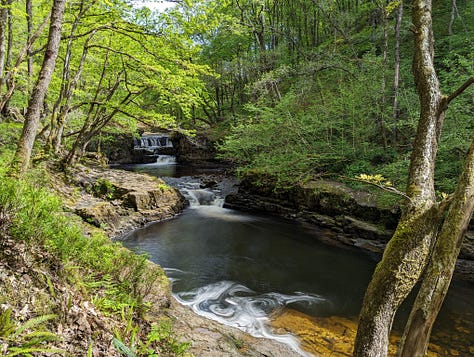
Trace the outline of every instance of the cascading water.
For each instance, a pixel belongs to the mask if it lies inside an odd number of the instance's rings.
[[[174,165],[176,164],[176,160],[175,156],[171,155],[159,155],[155,164],[158,165]]]
[[[326,298],[317,294],[303,292],[295,286],[295,290],[284,286],[291,283],[285,281],[283,273],[283,281],[271,284],[257,272],[269,271],[269,267],[262,267],[258,260],[264,258],[265,251],[245,252],[247,246],[250,250],[252,246],[248,240],[257,238],[248,233],[263,224],[273,226],[275,222],[223,208],[224,198],[221,187],[205,188],[200,180],[192,177],[183,178],[162,178],[179,189],[189,202],[189,208],[177,219],[155,226],[159,231],[145,229],[137,231],[124,241],[124,245],[146,252],[151,255],[151,259],[162,265],[173,284],[173,295],[179,302],[192,308],[197,314],[240,329],[256,337],[270,338],[287,344],[301,356],[310,356],[299,347],[298,339],[291,335],[284,335],[273,333],[269,325],[269,315],[289,305],[311,308],[330,304]],[[242,251],[233,258],[234,244],[240,245],[237,249]],[[284,225],[280,232],[285,236],[291,227]],[[260,237],[263,241],[268,243],[268,237]],[[245,272],[246,278],[239,277],[240,273]],[[282,238],[276,237],[275,244]],[[154,237],[160,236],[159,243]],[[242,233],[242,227],[248,231]],[[243,242],[241,237],[247,237]],[[150,239],[159,245],[154,245]]]
[[[134,149],[143,149],[152,150],[165,147],[173,147],[170,137],[165,135],[159,134],[151,134],[147,135],[144,135],[138,139],[134,139]]]

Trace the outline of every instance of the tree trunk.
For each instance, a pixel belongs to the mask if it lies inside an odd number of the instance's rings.
[[[72,77],[71,63],[73,40],[78,26],[85,13],[89,7],[84,8],[84,0],[79,5],[79,11],[72,25],[67,46],[63,67],[61,88],[57,99],[54,104],[51,117],[50,128],[50,132],[47,141],[47,150],[52,151],[56,154],[58,153],[61,145],[64,128],[67,116],[70,110],[70,105],[74,91],[78,82],[82,75],[82,71],[87,58],[89,42],[98,31],[94,29],[85,42],[83,47],[83,51],[80,62],[74,77]]]
[[[2,8],[0,10],[0,95],[3,91],[3,87],[5,82],[5,74],[6,52],[7,44],[8,18],[8,14],[9,8],[6,7],[8,1],[2,0],[1,3]]]
[[[25,173],[29,165],[32,150],[40,120],[41,109],[43,108],[44,100],[54,69],[59,50],[61,36],[62,22],[66,0],[55,0],[53,4],[51,15],[50,27],[47,46],[42,66],[29,103],[21,136],[18,143],[15,159],[15,168],[21,174]]]
[[[394,93],[393,102],[393,119],[394,123],[393,136],[393,141],[394,145],[397,145],[398,137],[397,133],[398,129],[397,126],[399,119],[398,99],[399,95],[400,73],[400,34],[401,26],[403,15],[403,2],[400,2],[397,13],[395,29],[394,40],[394,80],[393,89]]]
[[[420,115],[417,132],[411,159],[406,193],[409,198],[396,231],[386,248],[382,260],[377,266],[364,298],[354,350],[354,356],[387,356],[389,336],[396,311],[415,285],[424,270],[435,239],[437,235],[441,218],[435,201],[434,178],[434,168],[439,138],[448,102],[446,97],[442,96],[433,63],[434,52],[431,13],[431,0],[413,0],[413,22],[415,31],[413,68],[420,101]]]
[[[383,43],[382,45],[383,49],[382,64],[382,76],[381,93],[380,116],[380,122],[379,122],[381,138],[382,138],[382,143],[384,150],[387,150],[387,138],[385,118],[386,104],[386,72],[388,52],[388,36],[387,23],[388,21],[386,11],[382,4],[381,13],[382,11],[383,31]]]
[[[459,17],[459,13],[458,11],[457,4],[456,0],[452,0],[451,7],[451,12],[450,21],[448,27],[448,34],[451,35],[453,34],[453,28],[454,22],[457,17]]]
[[[460,178],[446,217],[437,240],[419,292],[413,307],[400,344],[399,353],[400,357],[425,356],[428,347],[430,334],[434,323],[448,290],[462,242],[474,210],[474,136],[466,159],[464,169]]]
[[[51,13],[49,13],[37,29],[33,35],[27,43],[23,47],[20,51],[14,64],[5,75],[4,81],[7,85],[5,94],[0,96],[0,112],[3,112],[5,107],[10,99],[14,92],[15,86],[15,77],[16,73],[28,51],[36,40],[38,39],[44,29],[47,25],[51,15]]]
[[[27,36],[28,42],[30,42],[33,32],[33,9],[32,0],[26,0],[26,4],[27,24]],[[28,78],[31,80],[33,76],[33,55],[30,47],[28,51],[27,58]]]
[[[7,41],[7,46],[5,62],[5,69],[10,69],[12,65],[12,58],[13,40],[13,36],[12,15],[10,7],[7,13],[7,24],[8,28]],[[10,115],[9,102],[10,98],[8,98],[3,105],[1,114],[6,117]],[[12,84],[10,80],[5,81],[6,88],[6,92],[9,93],[12,89]],[[11,6],[13,0],[8,0],[8,5]]]

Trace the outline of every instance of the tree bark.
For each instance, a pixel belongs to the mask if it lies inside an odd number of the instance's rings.
[[[413,307],[400,344],[399,353],[400,357],[425,356],[428,347],[430,334],[434,323],[448,290],[462,242],[464,236],[474,211],[474,136],[466,159],[464,169],[454,194],[446,217],[437,240],[419,292]]]
[[[29,49],[30,49],[33,44],[39,37],[44,29],[47,25],[51,15],[51,13],[49,13],[37,29],[33,35],[27,43],[23,47],[20,51],[14,64],[5,75],[4,81],[7,85],[5,94],[0,96],[0,112],[3,112],[7,104],[14,92],[15,86],[15,75]]]
[[[456,18],[459,17],[459,13],[458,11],[457,4],[456,0],[452,0],[451,7],[451,12],[450,21],[448,27],[448,34],[451,35],[453,34],[453,26]]]
[[[415,30],[413,70],[420,101],[420,117],[409,170],[406,195],[408,199],[398,226],[384,253],[382,260],[377,266],[364,298],[354,350],[354,356],[387,356],[389,337],[394,317],[400,305],[414,287],[426,267],[433,243],[438,233],[441,215],[435,200],[434,179],[434,170],[439,138],[449,100],[441,94],[433,62],[434,57],[431,12],[431,0],[413,0],[413,11],[412,18]]]
[[[32,0],[26,0],[26,11],[27,17],[27,38],[28,42],[30,42],[33,32],[33,9]],[[33,76],[33,55],[30,47],[30,49],[28,50],[27,59],[28,77],[30,81]]]
[[[84,44],[82,56],[75,75],[72,77],[71,63],[72,53],[72,48],[76,31],[84,15],[91,5],[84,7],[84,1],[81,1],[78,6],[78,13],[72,25],[66,49],[66,54],[64,59],[61,88],[58,97],[53,106],[50,124],[50,132],[47,141],[47,150],[52,151],[56,154],[58,153],[61,145],[62,137],[65,124],[66,118],[69,113],[71,100],[76,86],[82,75],[82,71],[87,57],[89,43],[98,31],[95,30],[91,33]]]
[[[7,42],[8,22],[8,15],[9,9],[7,6],[9,1],[2,0],[1,3],[2,8],[0,10],[0,94],[2,93],[5,80],[5,71]]]
[[[382,139],[382,143],[384,150],[387,150],[388,143],[387,142],[387,133],[385,120],[386,100],[386,72],[388,52],[388,36],[387,23],[388,21],[386,11],[384,6],[382,3],[382,8],[380,9],[382,13],[383,29],[383,42],[382,46],[383,50],[382,61],[382,78],[381,93],[380,116],[380,120],[379,124],[380,128],[380,132]]]
[[[18,142],[14,165],[16,170],[21,174],[25,173],[29,165],[32,150],[39,124],[41,110],[43,107],[45,96],[49,86],[54,69],[59,50],[62,26],[62,22],[66,0],[55,0],[52,7],[50,26],[47,46],[42,66],[29,103],[21,136]]]

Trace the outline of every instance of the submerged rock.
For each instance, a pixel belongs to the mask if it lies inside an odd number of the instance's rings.
[[[281,333],[290,333],[298,335],[302,341],[302,348],[316,356],[352,356],[353,346],[357,330],[357,317],[350,318],[334,316],[326,317],[311,317],[295,310],[291,309],[287,309],[272,319],[272,325],[275,330]],[[427,357],[455,355],[464,356],[470,355],[470,348],[462,344],[458,346],[453,345],[454,341],[443,341],[447,337],[436,333],[432,335],[431,342],[428,348]],[[395,356],[400,339],[400,334],[396,332],[390,336],[389,356]]]

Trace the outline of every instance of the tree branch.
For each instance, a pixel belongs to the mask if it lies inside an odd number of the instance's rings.
[[[371,181],[357,178],[353,178],[345,176],[340,176],[343,178],[349,180],[363,183],[374,186],[378,188],[389,192],[398,195],[407,199],[410,201],[412,200],[409,196],[392,186],[388,186]]]
[[[471,77],[461,86],[454,92],[450,95],[447,98],[447,104],[448,104],[458,96],[464,92],[471,84],[474,84],[474,77]]]

